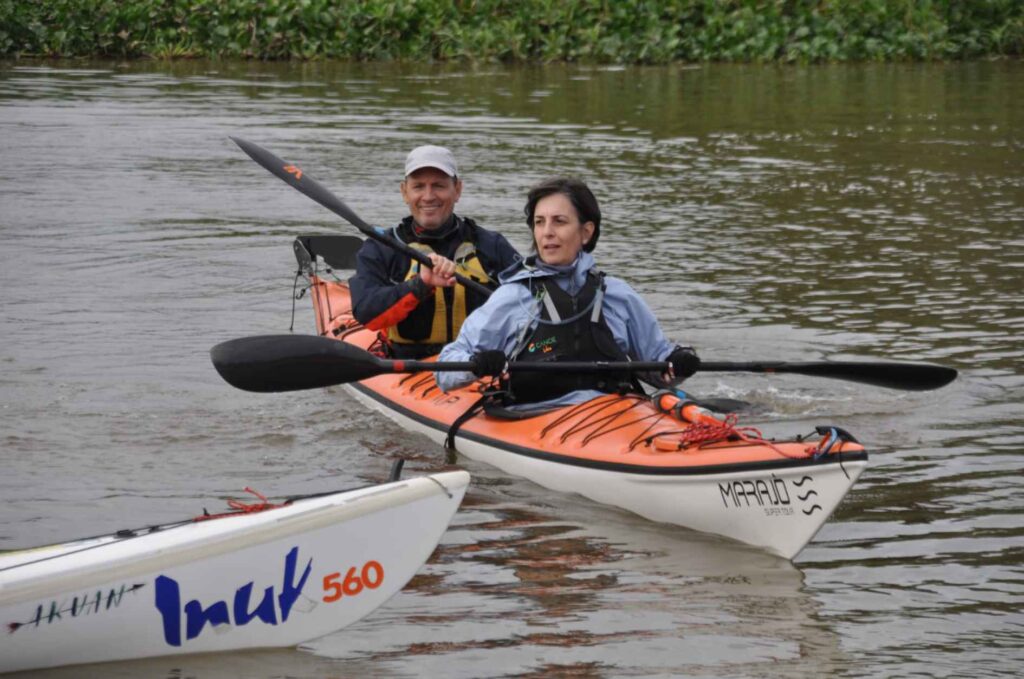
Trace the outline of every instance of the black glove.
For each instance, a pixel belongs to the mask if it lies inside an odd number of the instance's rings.
[[[502,350],[485,350],[477,352],[473,357],[471,361],[473,365],[472,373],[478,377],[499,376],[506,372],[508,365],[508,359]]]
[[[692,347],[679,347],[677,346],[669,356],[667,360],[671,363],[674,376],[681,379],[688,378],[698,371],[701,361]]]

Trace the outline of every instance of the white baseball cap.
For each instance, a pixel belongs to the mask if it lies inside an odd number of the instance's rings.
[[[414,149],[408,154],[405,164],[405,177],[422,168],[429,167],[439,169],[453,178],[457,177],[457,167],[455,159],[451,151],[444,147],[432,145],[424,145]]]

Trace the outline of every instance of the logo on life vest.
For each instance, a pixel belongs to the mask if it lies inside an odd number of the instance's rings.
[[[544,353],[548,353],[554,350],[557,340],[555,337],[550,337],[537,342],[532,342],[526,347],[527,352],[532,353],[537,352]]]

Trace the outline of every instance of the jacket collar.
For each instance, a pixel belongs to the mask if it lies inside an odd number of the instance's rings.
[[[453,213],[445,224],[434,230],[423,230],[416,224],[411,216],[406,216],[396,228],[396,232],[404,243],[417,242],[434,243],[446,241],[462,232],[463,220]]]
[[[591,254],[581,250],[576,259],[572,264],[560,266],[554,266],[543,263],[537,255],[531,255],[524,260],[521,267],[500,278],[501,283],[521,282],[530,279],[536,279],[548,277],[572,279],[574,289],[581,287],[585,281],[588,271],[595,267],[595,260]]]

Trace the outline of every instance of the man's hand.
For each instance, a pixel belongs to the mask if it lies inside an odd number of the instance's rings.
[[[456,265],[453,261],[435,253],[428,254],[431,261],[431,267],[429,268],[421,264],[420,269],[420,279],[427,285],[433,287],[451,287],[455,285],[455,277]]]

